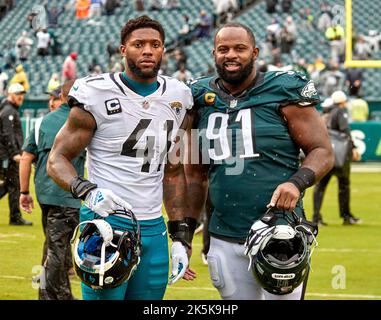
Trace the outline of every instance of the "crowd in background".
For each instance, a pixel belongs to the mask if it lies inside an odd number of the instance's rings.
[[[346,106],[347,100],[341,102],[349,109],[350,121],[367,121],[369,113],[367,103],[362,97],[363,93],[362,86],[364,79],[363,70],[358,68],[344,69],[345,40],[343,27],[335,24],[331,7],[322,3],[320,13],[314,13],[307,7],[301,9],[299,13],[301,23],[295,23],[293,16],[293,0],[266,0],[266,10],[269,15],[282,11],[284,19],[274,18],[266,28],[266,36],[264,42],[256,44],[262,49],[258,63],[260,71],[285,70],[296,70],[304,73],[316,82],[322,97],[330,97],[339,91],[345,91],[351,99]],[[60,16],[66,11],[71,10],[77,19],[93,25],[101,24],[99,17],[114,14],[116,9],[123,4],[123,0],[70,0],[63,7],[49,6],[48,1],[44,4],[47,15],[47,26],[36,30],[32,26],[34,12],[29,13],[26,18],[31,28],[22,32],[13,47],[6,48],[3,55],[4,63],[0,70],[0,97],[8,97],[12,103],[18,107],[22,104],[24,96],[30,89],[26,67],[30,62],[30,54],[34,49],[41,60],[48,55],[64,55],[64,61],[51,76],[45,87],[51,101],[61,100],[61,95],[56,92],[64,82],[84,76],[77,71],[78,52],[62,53],[59,37]],[[183,24],[176,39],[167,44],[167,52],[163,58],[159,74],[168,75],[185,82],[196,76],[188,68],[188,57],[184,47],[200,39],[206,38],[212,41],[213,31],[224,23],[232,21],[236,15],[255,1],[245,0],[213,0],[213,13],[201,8],[198,18],[194,21],[184,12],[183,17]],[[327,62],[319,54],[310,62],[296,54],[295,45],[307,29],[320,30],[325,36],[325,41],[322,45],[329,49],[330,58]],[[118,44],[110,42],[105,45],[105,54],[108,58],[107,65],[103,65],[94,57],[88,61],[87,74],[96,75],[106,72],[120,72],[124,70]],[[369,35],[359,35],[355,37],[353,52],[355,59],[369,59],[380,50],[381,35],[376,30],[369,30]],[[147,10],[178,10],[183,9],[179,0],[135,0],[134,6],[137,11]],[[10,208],[10,225],[32,225],[29,221],[24,220],[21,216],[19,208]],[[0,1],[0,20],[12,7],[13,1]],[[359,220],[348,211],[342,215],[347,218],[347,224],[355,224]],[[316,222],[323,224],[320,212],[321,199],[316,214]],[[211,64],[202,75],[211,75],[216,72]],[[285,55],[290,57],[291,64],[285,64],[283,60]],[[13,194],[20,193],[20,190],[14,190]],[[7,5],[3,12],[3,4]],[[13,102],[17,97],[20,101]],[[21,121],[18,129],[21,131]],[[349,194],[349,181],[347,188]]]
[[[363,93],[364,71],[360,68],[344,69],[345,47],[344,29],[333,16],[336,9],[325,3],[320,4],[320,12],[313,12],[308,3],[296,13],[292,0],[266,0],[266,12],[272,17],[271,22],[266,28],[265,40],[257,44],[261,50],[259,64],[260,71],[275,70],[297,70],[305,73],[316,83],[321,96],[328,97],[337,90],[344,90],[351,98],[362,99]],[[47,20],[46,26],[38,29],[33,28],[33,19],[36,13],[31,11],[26,18],[31,28],[22,32],[14,45],[3,49],[3,64],[0,68],[0,96],[4,96],[7,83],[22,83],[27,93],[30,89],[27,73],[30,55],[33,50],[42,58],[48,55],[65,55],[64,64],[51,74],[49,81],[46,85],[47,91],[51,91],[54,86],[58,86],[66,80],[74,79],[78,76],[77,71],[77,52],[62,52],[62,42],[59,38],[60,17],[66,11],[70,11],[77,19],[89,24],[101,24],[99,17],[114,14],[117,8],[126,5],[123,0],[70,0],[60,7],[54,4],[44,3]],[[212,37],[214,32],[220,25],[233,20],[235,16],[255,2],[251,0],[212,0],[213,10],[200,9],[198,17],[194,20],[186,13],[183,2],[176,0],[135,0],[133,6],[136,11],[149,10],[181,10],[183,22],[176,38],[167,42],[166,46],[167,52],[162,62],[160,73],[185,81],[200,75],[196,75],[190,70],[185,47],[200,39]],[[375,53],[380,52],[381,35],[378,30],[369,30],[367,35],[355,35],[353,43],[353,57],[360,60],[371,59]],[[88,74],[94,75],[106,72],[121,72],[124,68],[117,43],[110,42],[105,45],[105,52],[108,56],[108,65],[102,65],[95,57],[88,61],[87,70]],[[325,39],[322,48],[329,52],[329,60],[325,59],[317,52],[315,57],[302,57],[295,51],[295,45],[303,40],[303,34],[309,30],[323,34]],[[213,65],[209,65],[202,75],[209,75],[214,73]],[[7,11],[11,10],[14,1],[1,1],[8,4]],[[299,18],[295,19],[296,14]]]

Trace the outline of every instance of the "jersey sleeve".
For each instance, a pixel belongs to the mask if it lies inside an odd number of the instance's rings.
[[[312,106],[317,104],[320,102],[320,98],[316,89],[315,84],[312,80],[308,79],[305,75],[298,72],[291,71],[286,74],[282,82],[284,86],[283,89],[285,91],[287,99],[282,105],[283,106],[291,104],[295,104],[302,107],[305,106]]]
[[[188,110],[192,109],[194,102],[192,93],[191,89],[187,87],[186,89],[185,87],[184,101],[186,110]]]
[[[78,106],[84,108],[86,111],[89,105],[88,90],[86,83],[82,77],[81,79],[77,79],[72,86],[69,92],[68,97],[68,105],[71,107]]]
[[[38,152],[38,148],[35,139],[35,131],[34,127],[31,131],[22,148],[22,150],[35,155],[37,156]]]
[[[201,77],[203,78],[198,78],[188,82],[187,85],[190,87],[193,100],[193,110],[197,110],[206,104],[206,100],[209,98],[205,95],[205,89],[203,85],[203,79],[206,77]],[[211,93],[213,100],[215,96],[215,94]]]

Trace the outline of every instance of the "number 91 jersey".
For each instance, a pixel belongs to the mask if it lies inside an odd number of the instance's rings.
[[[110,189],[117,195],[131,204],[136,215],[139,220],[155,219],[161,216],[163,193],[162,182],[165,162],[167,153],[173,144],[178,130],[182,123],[187,109],[192,107],[193,101],[190,89],[184,84],[175,79],[162,76],[158,77],[158,87],[156,91],[145,97],[139,95],[129,88],[121,73],[112,73],[77,79],[69,93],[70,99],[74,99],[83,105],[84,109],[93,115],[97,126],[92,139],[87,148],[88,152],[87,164],[89,180],[95,183],[100,187]]]
[[[201,159],[204,164],[209,164],[209,194],[213,209],[209,229],[212,234],[235,239],[239,242],[244,240],[253,222],[265,212],[266,206],[270,201],[272,193],[279,184],[284,182],[299,169],[299,148],[290,136],[286,122],[280,111],[282,107],[291,104],[303,107],[315,105],[319,100],[314,84],[303,75],[292,71],[286,72],[276,72],[258,73],[253,83],[246,91],[235,97],[230,95],[223,89],[223,85],[218,78],[205,78],[195,81],[191,85],[194,101],[194,111],[196,115]],[[297,209],[301,214],[301,201]]]

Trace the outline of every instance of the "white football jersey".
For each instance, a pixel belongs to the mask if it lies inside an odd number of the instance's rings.
[[[96,183],[98,187],[110,189],[117,195],[131,204],[134,212],[139,220],[156,219],[162,215],[163,188],[162,183],[164,171],[164,164],[168,150],[173,146],[178,130],[182,123],[187,109],[191,108],[193,104],[192,92],[186,85],[171,77],[162,76],[158,77],[159,88],[153,93],[145,97],[139,95],[129,88],[121,73],[110,73],[91,77],[87,77],[76,80],[68,94],[84,105],[84,109],[92,114],[95,119],[97,127],[91,142],[88,147],[87,159],[88,177],[91,182]]]

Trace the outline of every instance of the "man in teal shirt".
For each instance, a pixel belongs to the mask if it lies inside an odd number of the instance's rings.
[[[69,82],[56,92],[60,96],[63,103],[55,110],[44,117],[39,125],[33,129],[23,147],[23,152],[20,164],[20,207],[30,214],[34,207],[33,199],[29,192],[29,180],[31,172],[32,163],[35,162],[35,175],[34,179],[37,199],[41,207],[43,228],[46,235],[44,247],[47,251],[43,258],[45,279],[40,278],[39,300],[65,300],[73,298],[67,271],[70,265],[70,240],[74,229],[78,223],[79,217],[80,200],[73,198],[71,194],[60,188],[46,173],[46,163],[56,135],[66,121],[70,109],[66,103],[66,95],[73,82]],[[72,161],[78,172],[84,173],[85,152],[78,157]]]

